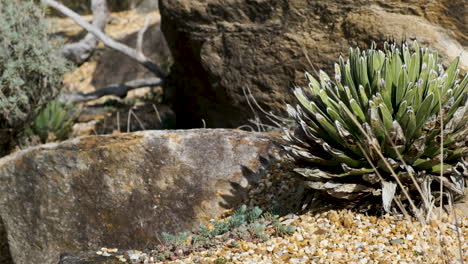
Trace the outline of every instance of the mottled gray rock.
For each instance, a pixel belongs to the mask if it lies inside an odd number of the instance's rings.
[[[259,133],[251,133],[234,130],[178,130],[174,131],[148,131],[108,136],[92,136],[79,138],[56,144],[49,144],[31,148],[0,159],[0,214],[6,226],[11,253],[16,264],[39,263],[43,264],[58,263],[60,253],[94,250],[103,247],[124,249],[153,247],[160,241],[160,233],[186,231],[223,213],[225,209],[239,206],[246,195],[246,189],[260,178],[268,166],[282,155],[272,137]]]

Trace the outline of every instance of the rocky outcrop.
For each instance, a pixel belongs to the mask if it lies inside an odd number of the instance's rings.
[[[226,209],[237,206],[246,196],[248,187],[254,184],[265,173],[265,169],[282,154],[271,137],[263,134],[229,130],[179,130],[175,131],[149,131],[109,136],[92,136],[79,138],[56,144],[43,145],[12,154],[0,160],[0,215],[7,229],[10,251],[16,264],[39,263],[43,264],[58,263],[60,253],[93,250],[104,247],[124,249],[153,247],[160,242],[160,232],[177,232],[191,229],[199,224],[222,214]]]
[[[462,68],[468,71],[468,22],[468,2],[464,0],[420,0],[416,1],[388,0],[262,0],[240,1],[212,0],[202,1],[180,0],[160,0],[159,6],[162,18],[162,28],[176,62],[171,71],[171,79],[167,84],[167,88],[176,87],[170,95],[173,99],[179,127],[200,127],[203,118],[209,127],[236,127],[247,123],[247,119],[253,115],[243,90],[249,88],[260,105],[266,109],[284,113],[284,102],[292,102],[291,89],[294,84],[304,85],[303,71],[321,69],[331,72],[333,64],[342,52],[346,54],[350,46],[368,47],[373,40],[380,43],[386,40],[416,39],[421,43],[437,49],[446,60],[462,54]]]

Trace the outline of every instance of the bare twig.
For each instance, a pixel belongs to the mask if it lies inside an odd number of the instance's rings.
[[[443,120],[444,122],[443,115],[443,110],[442,106],[440,92],[439,94],[439,102],[440,122],[440,128],[441,126],[440,133],[441,140],[440,147],[440,152],[441,150],[440,157],[441,157],[440,162],[440,204],[439,202],[440,207],[440,211],[439,212],[441,217],[443,210],[443,182],[442,180],[444,168],[444,125]]]
[[[67,7],[60,3],[54,0],[42,0],[42,4],[43,3],[57,10],[66,16],[72,19],[79,25],[94,35],[99,39],[107,46],[124,54],[141,64],[146,68],[152,72],[157,76],[164,79],[167,75],[159,66],[150,59],[143,54],[132,48],[128,47],[128,46],[116,41],[108,36],[99,29],[95,27],[87,22],[79,15]]]
[[[427,210],[428,215],[431,210],[431,204],[430,202],[425,195],[420,185],[416,179],[416,177],[413,172],[407,164],[404,159],[400,152],[398,150],[395,144],[391,139],[389,135],[386,133],[385,135],[391,144],[396,153],[398,158],[402,163],[404,167],[408,173],[410,177],[410,178],[415,186],[421,197],[426,210]]]
[[[72,103],[77,103],[90,101],[98,99],[104,96],[111,95],[117,96],[123,98],[126,96],[129,91],[135,89],[144,87],[157,86],[162,85],[163,81],[159,78],[154,78],[133,80],[122,84],[113,84],[109,86],[90,93],[83,93],[65,94],[60,97],[58,101],[65,103],[69,102]]]
[[[127,133],[131,132],[130,131],[131,121],[131,116],[132,116],[129,110],[127,118]]]
[[[58,54],[64,57],[78,65],[80,65],[84,62],[90,57],[97,46],[99,40],[94,34],[88,33],[83,39],[78,42],[68,44],[64,45],[62,49],[58,51]],[[93,20],[92,25],[103,32],[107,21],[109,13],[106,0],[91,0],[91,7],[93,15]]]
[[[405,208],[399,197],[395,197],[394,200],[397,205],[401,211],[404,215],[406,219],[410,219],[411,218],[409,214]]]
[[[246,99],[249,100],[249,97],[251,98],[255,106],[263,113],[266,118],[279,127],[283,126],[281,125],[283,124],[292,122],[293,121],[289,118],[282,117],[274,114],[273,113],[272,111],[268,112],[261,107],[253,95],[252,91],[251,91],[250,87],[247,87],[247,91],[249,92],[249,96]],[[244,90],[244,94],[245,96],[245,92]]]
[[[372,160],[366,152],[363,146],[358,142],[357,141],[357,145],[360,149],[364,156],[368,161],[371,166],[374,170],[379,179],[382,184],[384,182],[384,178],[383,177],[378,170],[376,164],[375,166]],[[395,202],[401,211],[405,216],[405,218],[410,219],[410,216],[404,207],[403,203],[401,201],[398,197],[395,197]],[[391,167],[389,165],[389,169],[392,171],[393,171]],[[379,151],[381,151],[376,149],[377,153]],[[367,133],[366,136],[368,136]]]
[[[161,124],[162,124],[162,120],[158,110],[155,104],[152,104],[153,107],[156,113],[158,119]]]
[[[260,119],[257,113],[250,102],[249,98],[246,92],[245,87],[243,87],[243,91],[244,95],[247,100],[248,105],[250,108],[254,116],[254,120],[257,122],[251,122],[254,123],[257,127],[257,131],[260,132],[264,131],[261,125]]]
[[[301,45],[302,51],[308,62],[312,69],[316,75],[319,75],[319,71],[317,71],[308,55],[306,47],[302,44]]]
[[[121,132],[120,123],[120,113],[121,112],[117,111],[117,117],[116,115],[117,119],[117,129],[119,132],[120,133]]]
[[[146,130],[145,127],[142,122],[135,113],[134,113],[132,109],[129,110],[129,116],[130,114],[133,115],[139,124],[142,130]]]
[[[250,120],[252,119],[248,120],[253,124],[257,125],[258,126],[262,127],[263,130],[262,131],[258,131],[258,132],[267,131],[267,129],[273,130],[275,129],[282,128],[279,126],[269,125],[262,122],[260,119],[256,120]]]
[[[137,43],[136,49],[137,53],[143,55],[143,43],[144,35],[148,28],[149,27],[150,17],[148,14],[145,19],[145,22],[143,28],[138,32]]]
[[[453,197],[447,200],[449,200],[451,210],[454,218],[456,233],[457,233],[458,247],[460,258],[460,263],[463,264],[464,264],[464,258],[462,244],[462,240],[460,230],[460,223],[459,223],[456,211],[453,205]]]
[[[237,129],[241,129],[248,128],[252,131],[250,132],[254,132],[255,130],[252,126],[248,125],[242,125],[238,127],[237,128]]]

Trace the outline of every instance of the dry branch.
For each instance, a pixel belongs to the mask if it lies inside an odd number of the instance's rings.
[[[78,65],[80,65],[86,61],[92,54],[96,48],[99,40],[94,34],[88,33],[81,41],[64,45],[64,46],[58,53],[69,60]],[[93,20],[92,25],[102,31],[104,31],[105,26],[107,22],[109,12],[108,9],[106,0],[91,0],[91,7],[93,16]]]
[[[95,36],[100,40],[107,46],[124,54],[133,59],[155,74],[157,76],[164,79],[167,75],[159,66],[147,57],[142,53],[121,43],[114,40],[108,36],[99,29],[85,21],[82,17],[67,7],[60,3],[54,0],[42,0],[42,4],[43,3],[57,10],[66,16],[72,19],[79,25]]]
[[[126,97],[127,93],[131,90],[144,87],[157,86],[162,86],[163,80],[155,77],[155,78],[144,79],[134,80],[121,84],[114,84],[90,93],[81,93],[65,94],[60,97],[58,101],[65,103],[77,103],[90,101],[98,99],[104,96],[111,95],[117,96],[122,98]]]
[[[149,26],[150,21],[150,17],[148,14],[145,19],[145,22],[143,27],[138,33],[136,49],[137,52],[143,54],[143,45],[144,35],[146,32]]]

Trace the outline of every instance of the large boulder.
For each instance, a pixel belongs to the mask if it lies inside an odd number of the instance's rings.
[[[251,133],[234,130],[178,130],[174,131],[148,131],[108,136],[91,136],[31,148],[0,159],[0,215],[6,227],[11,254],[16,264],[39,263],[43,264],[58,263],[60,253],[94,250],[103,247],[127,249],[152,247],[159,243],[161,232],[171,232],[188,231],[202,223],[219,216],[227,209],[239,206],[247,194],[248,187],[260,179],[272,162],[282,155],[273,137],[259,133]]]
[[[284,103],[292,101],[291,89],[294,84],[304,85],[303,72],[323,69],[330,73],[333,65],[341,53],[346,54],[350,46],[368,47],[373,40],[379,43],[389,40],[417,39],[421,44],[430,46],[438,50],[446,61],[462,54],[462,69],[468,70],[468,45],[467,0],[421,0],[415,1],[389,0],[252,0],[248,1],[234,0],[209,0],[203,1],[181,0],[160,0],[159,6],[162,18],[162,28],[176,62],[171,71],[171,77],[167,84],[177,117],[178,127],[200,127],[204,118],[208,127],[235,127],[246,124],[252,112],[246,101],[244,90],[249,88],[260,105],[267,110],[284,113]]]
[[[3,264],[13,264],[13,261],[11,257],[9,248],[8,244],[7,235],[5,227],[1,218],[0,219],[0,263]]]

